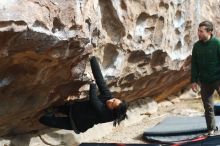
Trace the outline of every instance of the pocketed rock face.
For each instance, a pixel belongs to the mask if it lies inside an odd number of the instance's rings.
[[[157,100],[161,100],[165,98],[169,95],[177,92],[189,84],[190,72],[190,56],[193,43],[197,40],[196,32],[199,21],[206,19],[213,21],[216,26],[216,33],[218,36],[219,11],[218,6],[220,2],[219,0],[202,1],[198,0],[97,0],[90,1],[86,0],[53,0],[49,1],[45,0],[0,0],[0,100],[0,136],[29,132],[40,129],[44,127],[38,123],[38,119],[44,109],[55,104],[59,104],[68,97],[74,98],[79,97],[80,91],[87,82],[85,75],[89,69],[88,58],[88,53],[92,46],[95,48],[94,53],[99,60],[104,75],[115,96],[129,101],[144,97],[153,97]]]

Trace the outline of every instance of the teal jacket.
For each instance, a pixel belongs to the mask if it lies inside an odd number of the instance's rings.
[[[215,81],[220,80],[220,39],[219,41],[216,37],[212,37],[206,42],[198,41],[194,44],[192,52],[191,77],[191,83],[200,81],[202,83],[211,83]]]

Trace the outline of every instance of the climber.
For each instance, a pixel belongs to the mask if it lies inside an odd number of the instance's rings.
[[[79,101],[68,103],[68,102],[63,105],[57,107],[53,107],[50,113],[45,114],[38,120],[43,124],[50,127],[70,130],[74,130],[75,133],[79,134],[80,132],[84,132],[95,125],[95,124],[108,122],[113,121],[113,126],[119,125],[121,121],[127,118],[127,104],[124,100],[116,99],[118,98],[113,98],[111,93],[106,84],[103,77],[98,63],[96,57],[92,56],[90,60],[91,67],[93,75],[95,79],[90,83],[89,96],[89,100]],[[98,87],[100,92],[98,98],[96,92],[96,83]],[[57,116],[58,113],[64,114],[61,116]]]

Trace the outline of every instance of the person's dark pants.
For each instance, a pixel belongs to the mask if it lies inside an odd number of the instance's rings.
[[[207,84],[201,83],[201,95],[203,103],[203,104],[205,111],[205,115],[207,127],[208,130],[216,130],[216,126],[215,119],[214,109],[213,96],[212,96],[215,90],[217,91],[220,96],[220,80],[209,84]]]
[[[48,126],[50,127],[57,128],[61,129],[72,130],[72,128],[70,122],[69,117],[61,117],[49,116],[45,115],[41,117],[39,121],[43,124]]]
[[[71,112],[70,106],[66,105],[62,105],[62,106],[55,107],[54,109],[56,113],[61,113],[65,115],[66,116],[57,117],[54,115],[46,115],[42,116],[39,120],[41,123],[50,127],[69,130],[74,130],[74,132],[78,134],[80,132],[77,129],[77,128],[72,118],[72,117],[69,116],[69,112]]]

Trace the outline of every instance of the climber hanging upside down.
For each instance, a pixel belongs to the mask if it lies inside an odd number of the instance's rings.
[[[89,96],[88,100],[82,101],[77,101],[73,103],[67,103],[63,105],[57,107],[53,107],[53,111],[52,114],[46,114],[41,117],[39,121],[43,124],[50,127],[63,129],[72,130],[76,133],[84,132],[95,125],[95,124],[108,122],[113,121],[114,127],[127,117],[127,103],[123,100],[118,99],[113,97],[106,84],[103,77],[98,63],[95,57],[93,55],[90,60],[91,67],[95,82],[90,83]],[[97,97],[96,88],[96,83],[100,93]],[[60,113],[66,116],[58,116],[54,113]]]

